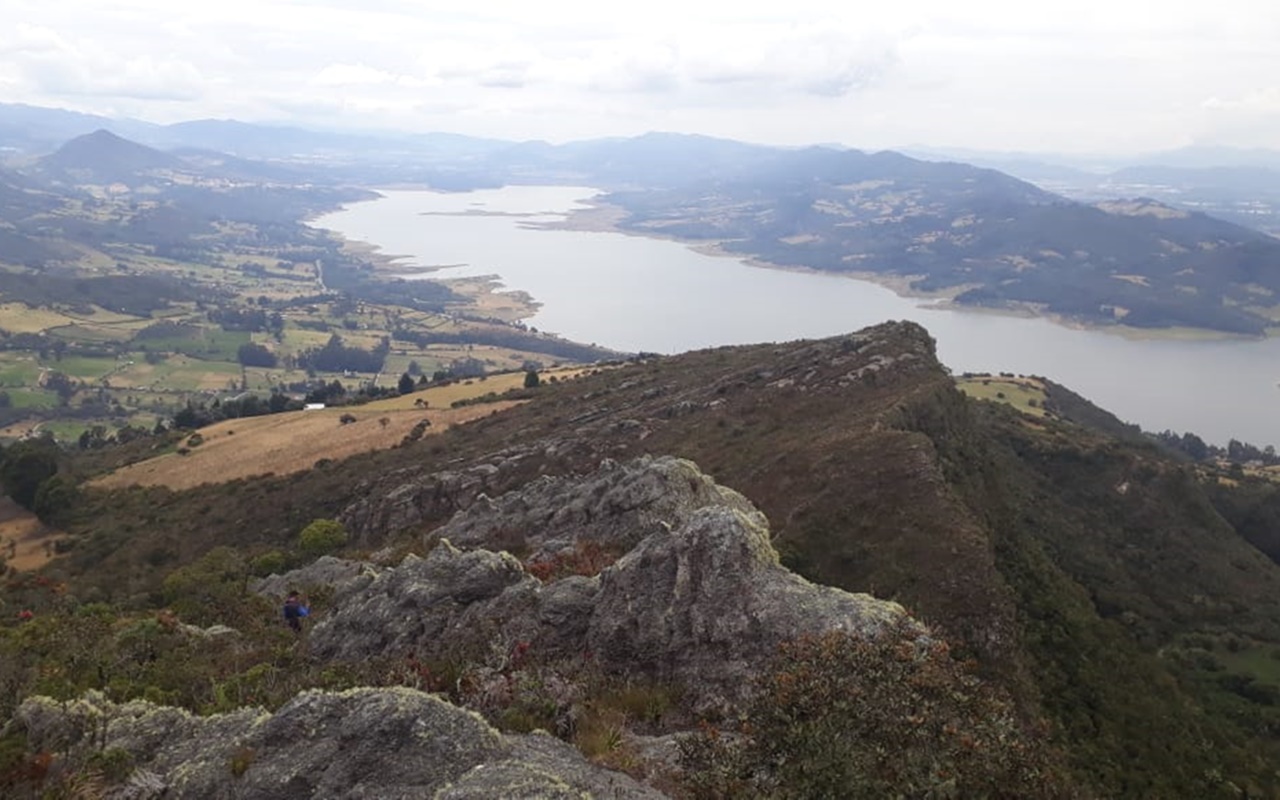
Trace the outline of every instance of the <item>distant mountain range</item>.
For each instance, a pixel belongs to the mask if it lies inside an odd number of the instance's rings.
[[[125,184],[208,182],[337,186],[416,182],[452,191],[528,182],[589,185],[608,190],[606,200],[629,213],[619,226],[638,233],[717,243],[722,249],[777,265],[908,278],[916,290],[944,293],[960,305],[1027,308],[1084,322],[1152,328],[1183,326],[1260,336],[1280,317],[1280,240],[1237,222],[1268,219],[1269,172],[1236,167],[1209,169],[1135,167],[1091,178],[1096,190],[1059,193],[990,168],[833,147],[775,148],[695,135],[653,133],[626,139],[603,139],[557,145],[540,142],[511,143],[442,134],[392,137],[322,133],[225,121],[201,121],[168,126],[134,125],[152,142],[168,142],[168,153],[101,128],[60,144],[48,155],[24,158],[20,180],[66,185]],[[1258,198],[1224,221],[1207,214],[1213,203],[1192,201],[1188,186],[1253,193]],[[19,107],[18,120],[35,120],[27,139],[99,121],[98,117]],[[7,106],[0,108],[0,134],[15,127]],[[0,199],[11,203],[32,191],[10,187]]]

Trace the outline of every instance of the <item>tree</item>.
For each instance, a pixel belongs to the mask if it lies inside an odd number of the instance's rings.
[[[76,392],[78,388],[74,380],[67,374],[51,370],[45,377],[45,387],[54,390],[58,396],[61,405],[67,405]]]
[[[540,384],[540,377],[536,371],[530,370],[525,373],[524,382],[524,388],[537,388]]]
[[[184,619],[199,625],[222,624],[236,624],[244,601],[245,588],[249,575],[248,566],[243,556],[235,549],[221,545],[209,551],[195,561],[170,573],[162,583],[166,603]]]
[[[40,483],[34,497],[31,509],[39,519],[47,523],[54,524],[63,521],[77,500],[78,494],[77,487],[71,479],[55,474]]]
[[[274,368],[278,363],[278,358],[272,351],[263,345],[251,342],[247,342],[238,348],[237,355],[239,363],[244,366]]]
[[[408,372],[404,372],[400,378],[398,384],[399,393],[403,395],[410,393],[414,390],[415,386],[414,378]]]
[[[37,439],[25,440],[14,444],[3,453],[3,462],[0,466],[0,481],[11,498],[25,508],[32,510],[40,484],[56,474],[58,469],[57,445],[51,438],[43,437]]]

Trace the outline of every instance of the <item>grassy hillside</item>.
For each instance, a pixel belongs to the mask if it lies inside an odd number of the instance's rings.
[[[1108,432],[1109,415],[1052,385],[1045,385],[1046,416],[1030,416],[1004,404],[970,400],[936,362],[928,334],[912,324],[889,324],[834,340],[717,349],[646,361],[538,388],[527,403],[401,447],[360,455],[285,476],[263,476],[185,490],[85,488],[70,529],[76,548],[49,567],[49,574],[74,586],[75,597],[141,610],[167,601],[160,579],[223,544],[249,559],[292,548],[298,531],[313,518],[344,518],[358,547],[411,546],[449,515],[451,506],[431,499],[471,468],[484,479],[474,490],[494,495],[541,475],[585,471],[606,457],[669,453],[692,459],[721,482],[744,493],[766,513],[785,562],[815,581],[897,600],[942,632],[960,659],[973,659],[980,673],[1013,696],[1026,719],[1045,718],[1078,783],[1100,796],[1276,796],[1280,698],[1267,660],[1280,646],[1280,569],[1242,535],[1247,526],[1218,512],[1232,487],[1204,482],[1200,471],[1122,428]],[[406,516],[405,497],[417,497],[417,516]]]

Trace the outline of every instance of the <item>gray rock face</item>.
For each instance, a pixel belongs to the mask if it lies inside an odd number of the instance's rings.
[[[424,559],[409,555],[398,567],[384,570],[370,581],[334,598],[334,612],[315,626],[309,639],[313,654],[326,658],[360,660],[373,656],[410,654],[475,658],[488,651],[503,652],[516,641],[555,637],[554,626],[579,610],[572,587],[560,587],[550,592],[511,555],[481,550],[462,552],[445,540]],[[539,608],[548,608],[547,630],[541,637]]]
[[[810,583],[781,566],[758,515],[745,515],[735,509],[709,508],[700,511],[669,536],[651,536],[601,575],[601,587],[588,630],[588,645],[602,662],[620,669],[637,670],[691,687],[704,703],[736,698],[783,641],[800,636],[839,630],[867,638],[907,616],[897,604]]]
[[[332,587],[336,589],[344,587],[351,581],[356,581],[363,577],[372,577],[375,573],[371,567],[363,562],[341,559],[330,556],[322,556],[314,562],[304,567],[282,574],[276,574],[251,582],[248,587],[250,591],[270,597],[284,598],[290,590],[321,586]]]
[[[473,660],[489,655],[501,659],[518,642],[527,642],[535,654],[552,656],[591,652],[605,670],[679,682],[701,710],[741,700],[750,676],[760,669],[782,641],[804,634],[840,630],[867,637],[907,616],[899,605],[810,583],[780,566],[762,515],[737,493],[716,485],[691,463],[672,458],[642,458],[624,466],[607,461],[599,471],[583,479],[540,479],[526,489],[473,507],[450,522],[447,530],[478,544],[507,538],[511,530],[529,530],[528,539],[547,549],[580,539],[638,543],[598,576],[574,576],[543,584],[510,555],[483,550],[462,551],[446,539],[424,559],[413,557],[334,598],[335,613],[315,626],[311,635],[312,652],[322,657],[350,660],[396,655]]]
[[[383,476],[372,477],[362,488],[363,499],[346,508],[338,517],[357,543],[364,546],[380,543],[389,536],[412,528],[430,520],[438,520],[467,508],[483,493],[496,491],[494,487],[503,485],[536,450],[526,447],[493,454],[487,462],[453,470],[446,470],[424,475],[418,470],[409,467]]]
[[[765,525],[764,517],[741,495],[717,484],[688,460],[666,457],[642,458],[625,464],[606,459],[594,473],[585,477],[541,477],[520,489],[492,499],[483,494],[433,534],[464,548],[483,547],[496,550],[518,542],[532,552],[531,561],[569,550],[579,541],[592,541],[620,554],[629,551],[647,537],[685,524],[696,510],[709,506],[733,508]]]
[[[86,753],[95,744],[129,751],[149,785],[162,787],[163,796],[199,799],[236,797],[287,800],[310,798],[446,798],[561,797],[657,798],[663,796],[623,775],[593,767],[569,746],[544,735],[503,736],[476,715],[416,690],[396,689],[357,689],[339,693],[305,692],[273,714],[250,709],[204,718],[138,700],[119,706],[94,693],[65,706],[47,698],[30,698],[19,709],[15,719],[25,727],[33,748]]]

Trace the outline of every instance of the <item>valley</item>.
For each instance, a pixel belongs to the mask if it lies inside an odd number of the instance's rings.
[[[0,794],[19,796],[302,796],[925,797],[1280,797],[1280,505],[1275,397],[1271,238],[1143,199],[1104,206],[1075,203],[994,171],[835,148],[780,149],[671,134],[553,145],[439,137],[361,161],[372,140],[213,122],[137,129],[165,149],[94,131],[0,171],[0,476]],[[300,592],[310,611],[293,630],[280,617],[288,593]],[[1121,327],[1161,335],[1125,339]]]

